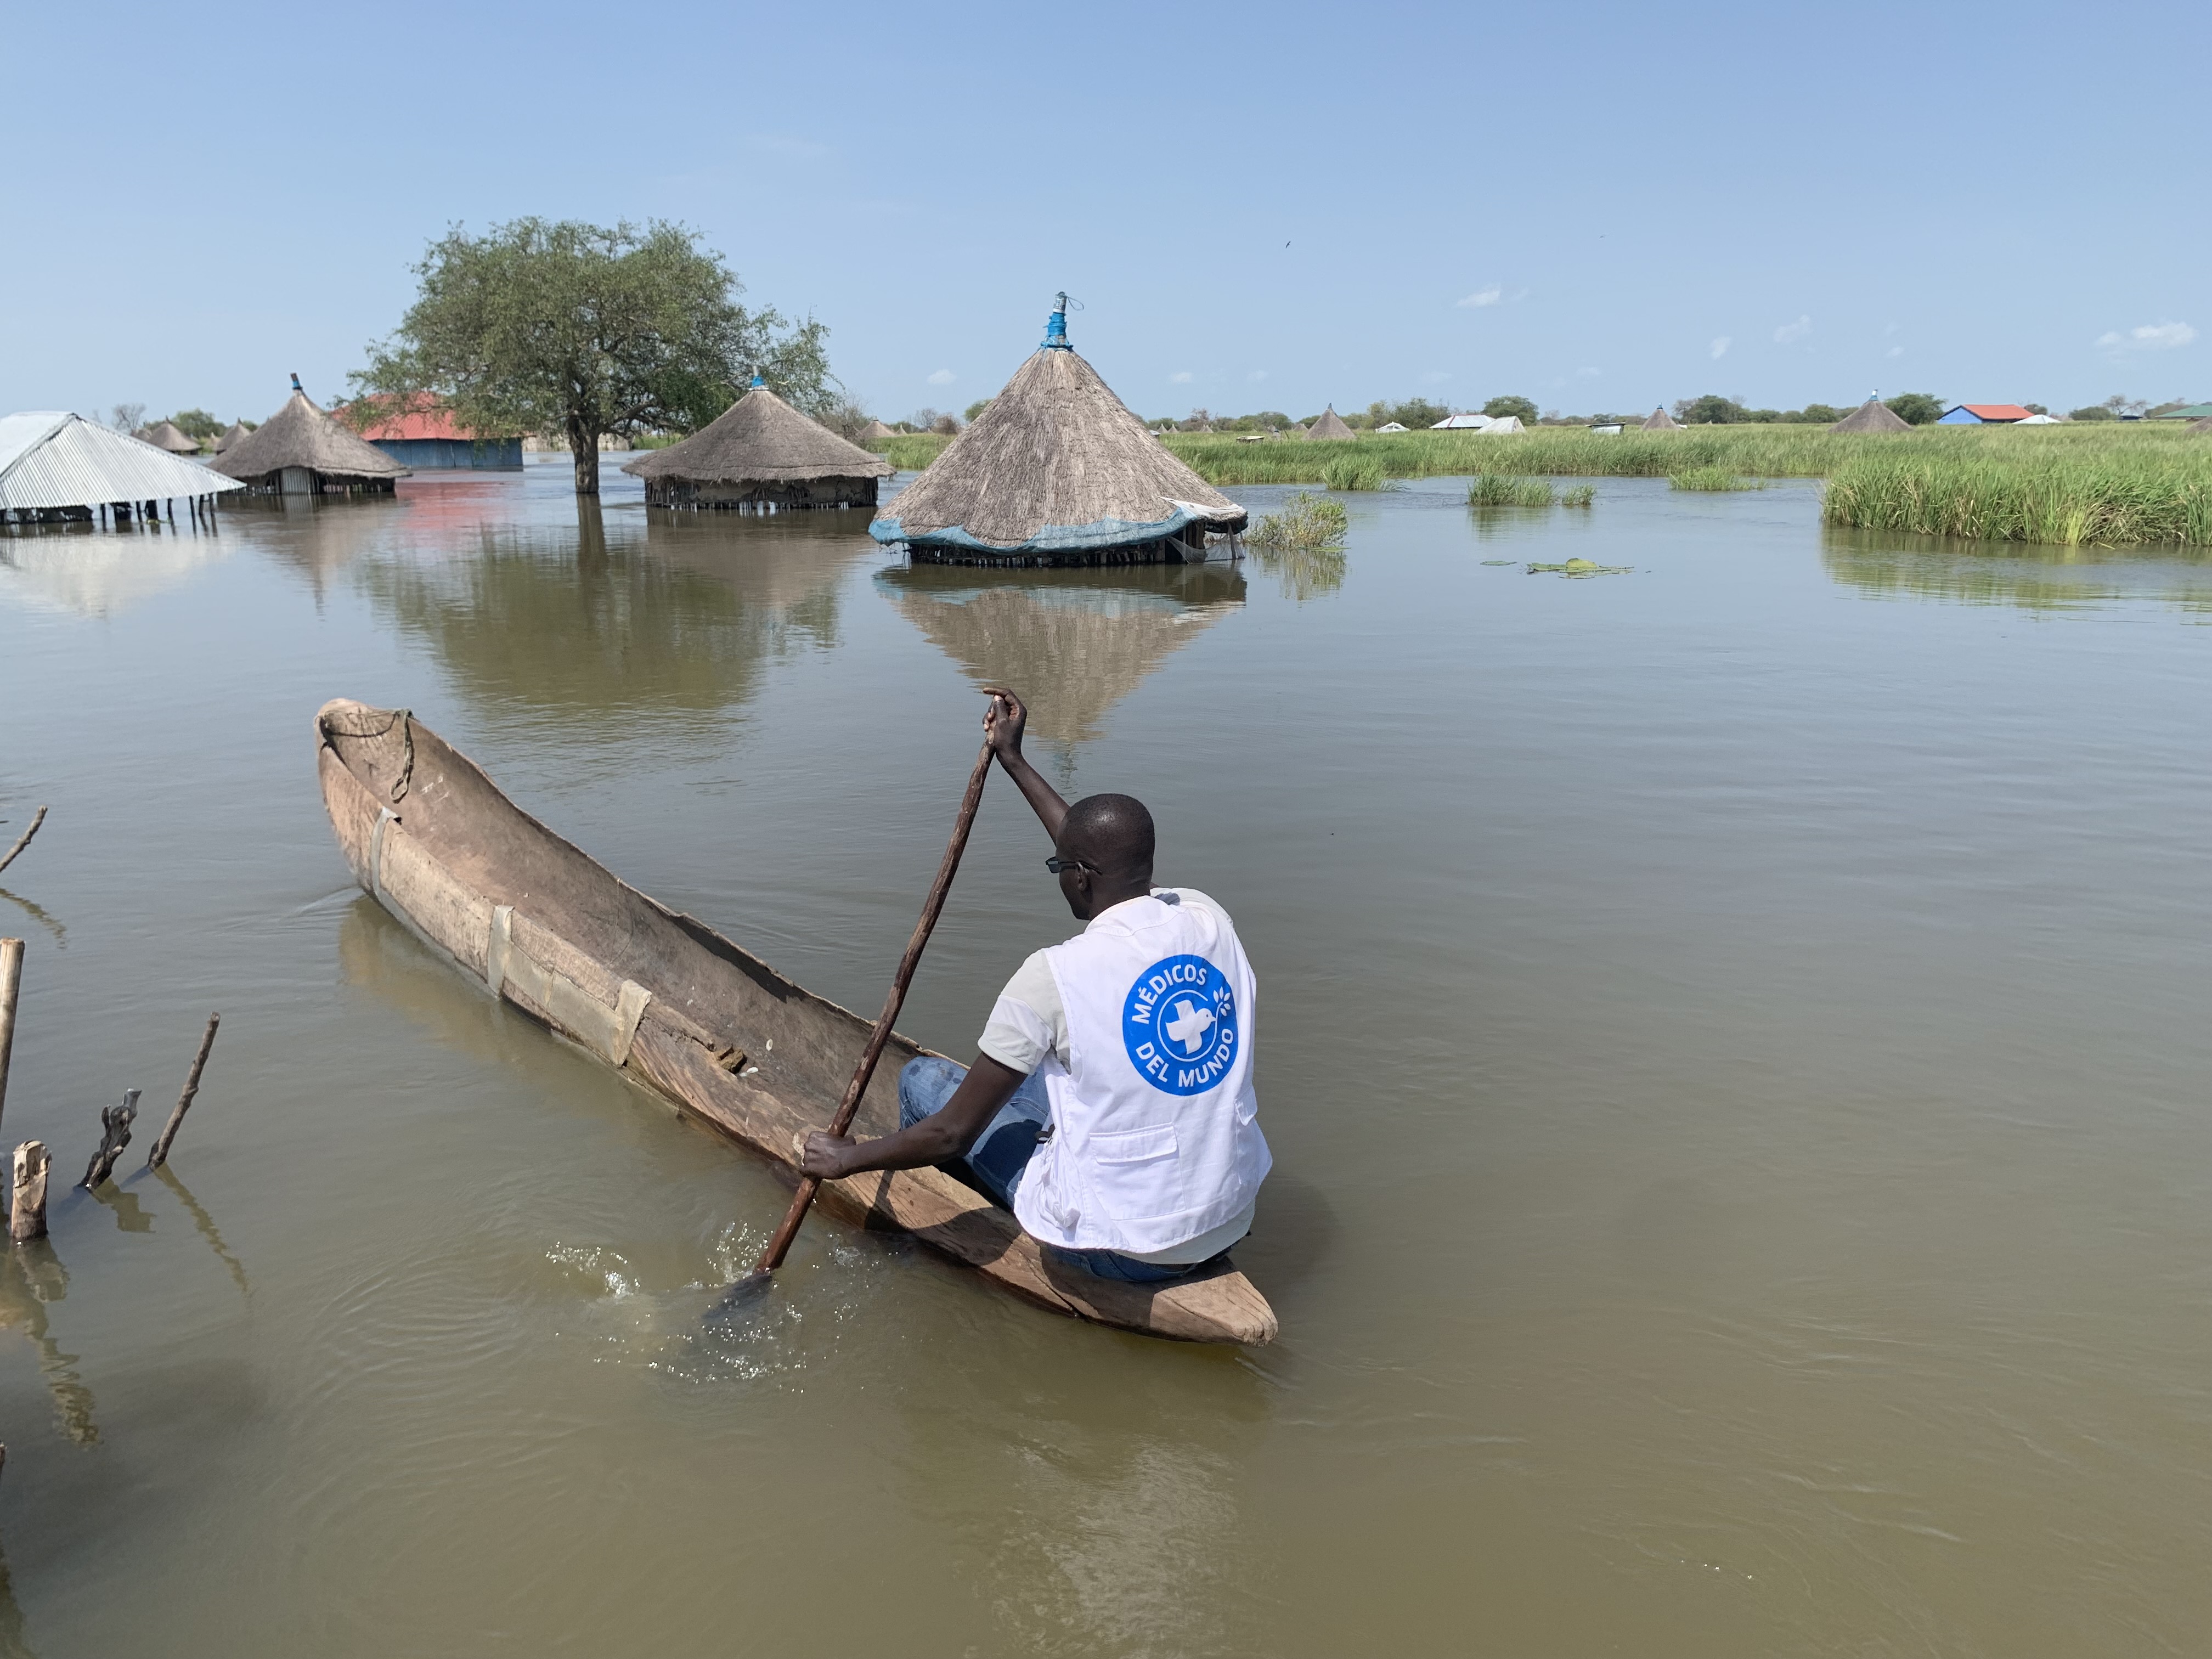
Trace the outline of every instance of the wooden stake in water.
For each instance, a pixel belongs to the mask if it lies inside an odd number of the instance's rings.
[[[28,845],[44,822],[49,808],[42,804],[36,810],[29,825],[4,856],[0,856],[0,871],[4,871]]]
[[[994,753],[987,740],[972,770],[952,835],[915,931],[898,966],[890,992],[827,1133],[838,1137],[847,1133],[872,1076],[926,944],[940,914],[974,822]],[[712,1315],[725,1313],[763,1291],[783,1261],[820,1188],[818,1178],[803,1176],[790,1207],[751,1273],[728,1288],[714,1305]]]
[[[21,976],[25,946],[22,939],[0,939],[0,1111],[4,1109]]]
[[[165,1164],[170,1146],[199,1088],[202,1073],[220,1024],[220,1012],[211,1013],[179,1100],[148,1158],[148,1168],[157,1168]]]
[[[136,1088],[126,1091],[123,1101],[118,1105],[101,1109],[102,1143],[91,1161],[81,1185],[90,1191],[109,1178],[115,1163],[130,1142],[131,1127],[137,1112],[137,1103],[143,1091]]]
[[[51,1157],[44,1143],[33,1139],[16,1147],[13,1157],[11,1206],[9,1222],[9,1238],[19,1243],[43,1237],[46,1232],[46,1208]]]

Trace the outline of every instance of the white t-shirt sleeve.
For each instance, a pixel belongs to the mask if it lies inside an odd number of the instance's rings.
[[[1024,1075],[1035,1073],[1048,1053],[1057,1056],[1064,1066],[1068,1060],[1066,1018],[1056,981],[1045,953],[1042,950],[1028,957],[1002,990],[977,1044],[980,1053]]]

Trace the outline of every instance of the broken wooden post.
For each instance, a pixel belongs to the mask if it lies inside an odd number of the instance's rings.
[[[211,1013],[179,1100],[149,1155],[147,1168],[158,1168],[165,1164],[170,1146],[199,1088],[202,1073],[220,1024],[220,1012]]]
[[[22,939],[0,939],[0,1111],[4,1109],[22,962],[25,946]]]
[[[44,1237],[46,1231],[46,1207],[51,1157],[44,1143],[32,1139],[17,1147],[13,1156],[12,1198],[9,1224],[9,1239],[19,1243]]]
[[[45,820],[48,808],[43,805],[36,809],[33,820],[23,834],[4,856],[0,856],[0,871],[4,871],[30,842]]]
[[[101,1145],[94,1155],[80,1185],[89,1191],[108,1179],[117,1160],[131,1140],[131,1128],[137,1115],[141,1090],[131,1088],[118,1105],[101,1109],[103,1134]]]

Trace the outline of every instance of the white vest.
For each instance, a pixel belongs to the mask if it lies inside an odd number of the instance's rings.
[[[1067,1021],[1068,1066],[1048,1055],[1042,1066],[1054,1130],[1032,1157],[1014,1194],[1015,1214],[1033,1237],[1065,1248],[1141,1253],[1170,1249],[1226,1222],[1252,1203],[1273,1160],[1258,1126],[1252,1074],[1255,983],[1229,917],[1202,894],[1166,890],[1173,902],[1157,896],[1126,901],[1094,919],[1083,934],[1047,951]]]

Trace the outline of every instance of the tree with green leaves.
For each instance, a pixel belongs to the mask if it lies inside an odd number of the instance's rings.
[[[1929,424],[1939,420],[1947,407],[1941,400],[1929,393],[1904,393],[1883,400],[1886,406],[1910,425]]]
[[[418,265],[419,295],[391,337],[371,347],[369,367],[351,375],[356,419],[373,422],[381,399],[411,406],[428,395],[448,406],[461,429],[487,435],[520,432],[564,437],[573,455],[577,493],[598,495],[600,437],[697,429],[728,409],[757,373],[776,394],[810,414],[830,412],[837,400],[818,322],[790,325],[773,309],[749,311],[737,301],[743,287],[719,253],[700,247],[696,233],[664,221],[605,227],[526,217],[471,235],[458,224],[430,246]]]
[[[170,417],[170,421],[189,437],[204,443],[219,437],[225,429],[224,424],[204,410],[196,407],[179,411]]]
[[[1533,400],[1522,396],[1500,395],[1486,401],[1480,412],[1492,418],[1517,417],[1526,423],[1534,423],[1540,417],[1537,405]]]
[[[1674,407],[1674,417],[1686,424],[1721,424],[1742,422],[1748,419],[1750,413],[1739,400],[1716,394],[1705,394],[1695,398],[1678,401]]]

